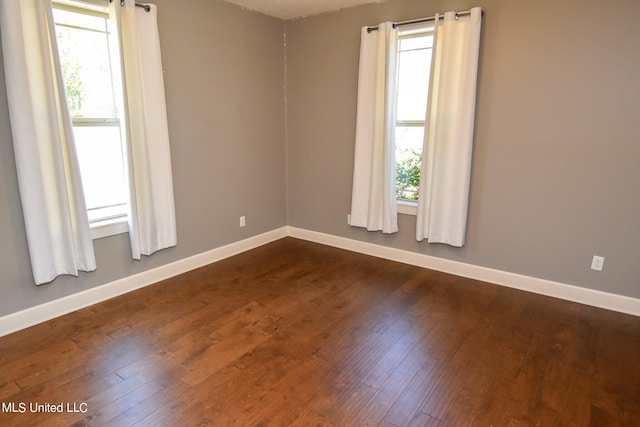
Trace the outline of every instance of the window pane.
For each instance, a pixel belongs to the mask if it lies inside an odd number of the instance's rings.
[[[401,35],[398,54],[397,117],[398,122],[396,128],[396,197],[401,200],[418,201],[418,195],[424,133],[424,128],[429,90],[433,37],[433,33],[426,33],[424,29],[418,31],[412,30]]]
[[[412,50],[399,53],[398,86],[398,100],[397,119],[401,121],[416,120],[425,121],[429,85],[432,49],[421,49],[419,50]]]
[[[413,200],[418,200],[418,193],[421,159],[421,154],[423,145],[424,131],[424,127],[408,126],[396,126],[396,196],[398,199]]]
[[[112,118],[117,117],[117,113],[114,100],[113,83],[111,74],[108,38],[106,32],[97,32],[57,25],[56,30],[68,101],[72,117]],[[103,18],[87,17],[99,19]]]
[[[128,203],[118,109],[121,84],[112,71],[111,52],[116,59],[119,54],[111,49],[108,30],[108,16],[105,10],[79,2],[59,5],[60,9],[53,9],[59,53],[64,76],[67,99],[74,126],[74,133],[89,220],[101,225],[102,221],[114,218],[121,220],[128,214]]]
[[[90,29],[98,31],[106,31],[106,23],[105,18],[98,16],[91,15],[68,11],[61,9],[54,8],[53,9],[54,21],[58,24],[64,24],[64,25]]]
[[[400,46],[399,50],[402,51],[420,49],[432,48],[433,44],[433,35],[429,35],[427,36],[400,38]]]
[[[91,209],[88,210],[88,217],[90,222],[98,222],[110,220],[115,219],[121,220],[127,217],[128,212],[126,204],[115,205],[106,207]]]
[[[93,127],[75,126],[74,132],[87,206],[89,211],[100,208],[127,203],[127,194],[124,177],[124,170],[120,136],[120,130],[118,126],[107,126]]]

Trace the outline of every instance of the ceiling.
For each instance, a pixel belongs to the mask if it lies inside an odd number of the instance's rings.
[[[282,19],[293,19],[342,9],[368,3],[378,3],[384,0],[224,0],[250,10],[251,10]]]

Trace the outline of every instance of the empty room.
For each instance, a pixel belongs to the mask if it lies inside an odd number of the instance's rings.
[[[463,426],[640,426],[640,105],[640,3],[629,0],[521,0],[0,0],[0,426]]]

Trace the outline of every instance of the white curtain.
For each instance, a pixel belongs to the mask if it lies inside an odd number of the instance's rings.
[[[77,275],[79,271],[93,271],[96,266],[69,111],[67,106],[62,73],[57,51],[55,31],[50,0],[0,0],[0,25],[9,109],[20,194],[34,279],[36,284],[48,283],[61,274]]]
[[[128,156],[130,202],[129,231],[133,259],[140,259],[141,255],[149,255],[161,249],[174,246],[177,242],[169,135],[167,121],[163,75],[157,20],[156,5],[148,4],[149,10],[137,7],[133,0],[126,0],[122,8],[114,1],[115,14],[121,40],[125,109],[125,128]]]
[[[477,75],[481,21],[481,8],[473,8],[468,16],[459,17],[453,12],[447,12],[442,20],[436,19],[436,25],[429,100],[425,125],[425,137],[421,170],[416,232],[416,238],[420,241],[427,238],[430,243],[443,243],[458,247],[463,246],[465,239],[469,193],[475,112]]]
[[[395,134],[396,112],[397,31],[391,22],[379,24],[378,31],[368,31],[366,27],[362,28],[359,67],[355,152],[350,225],[365,228],[370,231],[381,231],[385,233],[398,232],[395,187]]]

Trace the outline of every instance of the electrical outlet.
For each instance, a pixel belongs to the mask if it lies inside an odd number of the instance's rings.
[[[240,226],[241,227],[245,227],[246,223],[245,216],[240,216],[239,220]]]
[[[604,257],[600,256],[593,256],[591,267],[592,270],[601,271],[602,271],[604,263]]]

